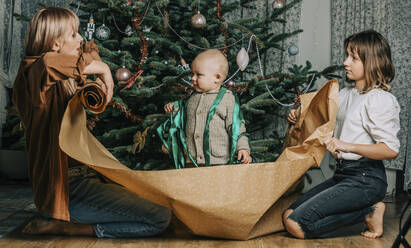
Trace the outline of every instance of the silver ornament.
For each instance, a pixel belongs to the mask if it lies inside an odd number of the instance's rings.
[[[110,36],[111,32],[109,28],[103,24],[101,26],[96,29],[95,35],[97,39],[102,40],[107,40]]]
[[[199,11],[197,14],[193,15],[191,19],[192,25],[196,28],[202,28],[206,26],[206,19]]]
[[[231,80],[227,81],[226,85],[230,87],[231,87],[235,86],[235,82],[234,81],[230,79]]]
[[[244,71],[247,66],[249,62],[249,57],[247,52],[243,46],[239,52],[236,57],[236,62],[238,66],[241,71]]]
[[[288,48],[288,51],[289,55],[293,55],[291,56],[297,55],[299,51],[298,47],[294,45],[290,45]]]
[[[133,28],[129,25],[128,24],[125,30],[125,33],[129,36],[131,36],[133,32],[132,29]]]
[[[144,26],[143,29],[144,32],[150,32],[152,28],[151,26]]]
[[[117,81],[124,81],[128,80],[131,76],[131,72],[126,68],[125,67],[124,65],[123,67],[118,69],[115,74],[115,78],[116,76]]]
[[[284,7],[285,5],[285,0],[277,0],[273,1],[272,5],[273,9],[279,9]]]

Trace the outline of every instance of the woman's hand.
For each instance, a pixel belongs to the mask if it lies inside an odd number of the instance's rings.
[[[287,120],[288,120],[290,124],[295,124],[297,120],[297,109],[291,109],[289,114],[287,118]]]
[[[325,140],[324,143],[326,145],[326,149],[331,152],[331,154],[335,157],[337,157],[337,155],[339,152],[343,152],[348,153],[352,152],[353,144],[341,141],[341,140],[334,138],[329,138]]]
[[[248,150],[239,150],[238,153],[238,158],[237,158],[239,161],[240,159],[243,164],[248,164],[252,162],[252,159]]]
[[[111,73],[110,69],[106,63],[102,62],[103,61],[93,60],[90,64],[85,67],[83,71],[83,74],[89,75],[90,74],[96,74],[101,79],[105,86],[106,87],[102,87],[106,94],[107,99],[107,103],[110,102],[113,95],[113,91],[114,83]]]

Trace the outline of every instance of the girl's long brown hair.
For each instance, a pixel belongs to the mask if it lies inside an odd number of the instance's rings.
[[[391,58],[391,52],[390,47],[386,39],[379,33],[373,30],[367,30],[362,32],[354,34],[344,40],[344,44],[345,50],[349,49],[352,53],[357,53],[363,64],[366,83],[362,92],[365,93],[375,88],[379,88],[388,91],[392,90],[389,84],[393,79],[395,75],[395,70]]]

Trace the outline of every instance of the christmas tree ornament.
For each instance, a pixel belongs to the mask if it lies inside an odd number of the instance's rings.
[[[226,84],[228,87],[232,87],[235,86],[235,82],[231,79],[230,80],[226,82]]]
[[[131,19],[131,24],[132,22],[133,26],[136,30],[138,29],[140,24],[141,24],[141,19],[137,16],[133,16]]]
[[[124,66],[123,67],[118,69],[115,74],[115,76],[118,82],[119,81],[124,81],[128,80],[131,76],[131,72]]]
[[[166,29],[169,25],[169,16],[168,11],[164,11],[162,21],[163,19],[163,27]]]
[[[125,34],[126,32],[127,36],[131,36],[133,32],[132,29],[133,28],[129,25],[127,25],[125,30]]]
[[[86,36],[88,40],[91,40],[93,38],[93,34],[95,31],[95,25],[93,15],[92,13],[89,18],[89,22],[87,23]]]
[[[241,71],[244,71],[247,66],[249,62],[249,57],[247,52],[243,46],[239,52],[236,57],[236,62],[238,66]]]
[[[196,28],[202,28],[206,26],[206,19],[199,11],[194,15],[193,15],[191,19],[192,25]]]
[[[143,32],[150,32],[152,28],[151,26],[144,26],[143,28]]]
[[[272,7],[274,9],[279,9],[284,7],[285,5],[285,0],[275,0],[274,2],[273,0]]]
[[[294,45],[290,45],[288,48],[288,51],[289,55],[293,55],[291,56],[297,55],[299,51],[298,47]]]
[[[144,131],[145,132],[137,131],[138,132],[134,135],[133,140],[133,149],[132,147],[133,154],[141,152],[141,151],[144,147],[146,142],[146,138],[149,128],[148,126]]]
[[[103,23],[100,27],[97,28],[95,34],[96,38],[103,41],[108,39],[110,36],[111,32],[109,28]]]
[[[182,57],[180,61],[181,63],[181,65],[178,65],[178,68],[184,71],[189,71],[190,69],[189,63],[188,65],[186,62]]]

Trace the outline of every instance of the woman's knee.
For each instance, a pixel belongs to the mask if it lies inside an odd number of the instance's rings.
[[[153,225],[156,231],[156,235],[158,233],[160,233],[166,229],[169,225],[171,221],[172,214],[170,210],[168,208],[160,206],[160,208],[155,216],[156,220]]]

